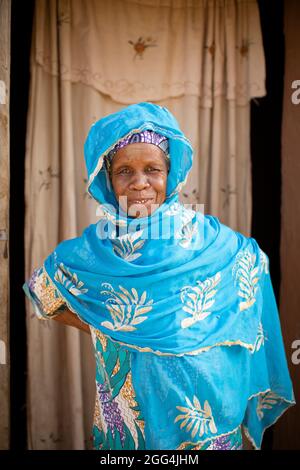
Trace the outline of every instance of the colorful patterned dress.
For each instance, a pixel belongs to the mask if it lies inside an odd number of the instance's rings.
[[[148,413],[148,420],[152,419],[152,423],[145,423],[145,413],[147,406],[147,393],[150,389],[149,382],[155,373],[151,367],[151,353],[147,353],[148,361],[145,361],[145,380],[140,383],[138,389],[133,382],[132,368],[138,359],[140,352],[130,350],[123,345],[91,326],[90,327],[96,361],[96,393],[93,428],[93,449],[98,450],[129,450],[160,449],[154,445],[158,442],[166,449],[174,450],[173,443],[168,447],[168,437],[163,440],[159,437],[163,430],[156,426],[156,417]],[[65,303],[57,289],[53,285],[42,267],[34,271],[29,281],[25,284],[27,297],[31,300],[38,318],[46,320],[59,315],[66,307]],[[210,439],[203,439],[197,442],[193,439],[180,442],[175,449],[182,450],[243,450],[241,425],[230,432]],[[176,367],[176,357],[161,357],[163,366],[160,370],[159,381],[167,380],[175,389],[180,380],[179,371]],[[209,422],[211,427],[215,425],[210,414],[209,405],[204,403],[204,415],[206,420],[199,421],[200,425]],[[196,409],[201,407],[196,399],[193,404]],[[147,425],[148,432],[145,434],[145,425]]]

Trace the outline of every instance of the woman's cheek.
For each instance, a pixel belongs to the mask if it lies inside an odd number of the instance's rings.
[[[166,190],[167,179],[166,176],[160,175],[155,176],[152,177],[150,182],[154,189],[155,189],[160,192],[162,192]]]
[[[113,190],[117,196],[124,194],[125,191],[126,193],[126,189],[128,185],[128,184],[125,178],[119,178],[117,177],[112,180],[112,182]]]

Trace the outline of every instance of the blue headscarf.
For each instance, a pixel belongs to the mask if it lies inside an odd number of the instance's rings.
[[[179,201],[178,194],[185,182],[192,165],[192,148],[173,115],[165,108],[148,102],[131,105],[101,119],[92,126],[85,142],[84,150],[88,176],[88,193],[99,202],[99,220],[85,229],[80,237],[63,241],[45,261],[44,268],[48,276],[68,305],[81,319],[133,352],[138,352],[132,365],[132,373],[135,378],[139,400],[145,403],[145,423],[148,414],[162,416],[167,400],[170,407],[170,420],[166,423],[157,422],[158,429],[164,429],[169,437],[165,442],[162,432],[160,449],[169,444],[174,434],[174,449],[178,443],[179,429],[185,439],[187,449],[193,443],[234,431],[241,422],[255,447],[260,448],[263,433],[284,411],[295,402],[283,345],[277,308],[269,272],[269,259],[253,238],[248,238],[224,225],[216,217],[202,214],[184,206]],[[152,130],[167,138],[169,143],[170,171],[168,175],[166,200],[151,216],[134,219],[130,218],[119,208],[103,160],[117,143],[131,134],[144,130]],[[189,433],[185,427],[191,412],[200,417]],[[171,371],[170,382],[161,380],[165,366]],[[145,376],[147,361],[151,364],[151,374]],[[147,437],[151,449],[151,430]],[[156,236],[149,237],[153,230]]]

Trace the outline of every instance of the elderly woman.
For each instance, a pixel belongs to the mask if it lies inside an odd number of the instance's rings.
[[[166,108],[150,103],[139,103],[127,107],[96,122],[91,128],[84,147],[89,180],[88,193],[99,202],[98,222],[87,227],[80,237],[61,242],[24,286],[39,318],[52,318],[91,332],[96,358],[96,398],[93,431],[94,449],[242,449],[242,430],[256,449],[260,449],[264,432],[295,401],[284,350],[277,307],[270,278],[268,258],[253,238],[248,238],[224,225],[215,216],[202,214],[181,205],[178,195],[192,166],[192,148],[172,114]]]

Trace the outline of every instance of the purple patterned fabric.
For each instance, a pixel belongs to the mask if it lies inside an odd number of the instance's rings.
[[[100,398],[100,401],[103,413],[103,416],[108,427],[111,431],[113,438],[115,433],[115,429],[119,432],[122,444],[124,444],[125,438],[124,421],[117,402],[111,398],[110,392],[106,390],[106,384],[97,383],[97,386]]]
[[[151,130],[145,130],[141,132],[128,135],[127,137],[117,143],[109,153],[105,156],[105,160],[106,168],[109,170],[112,158],[116,153],[120,149],[130,144],[137,143],[147,143],[155,145],[159,147],[165,154],[169,160],[169,154],[168,156],[169,148],[168,140],[166,137]]]
[[[29,280],[28,285],[31,290],[35,290],[34,289],[36,282],[36,281],[41,270],[42,269],[38,268],[34,270]]]
[[[208,446],[207,450],[243,450],[242,439],[241,431],[239,428],[239,431],[235,433],[232,434],[234,435],[228,434],[224,436],[221,436],[213,440],[209,447]]]

